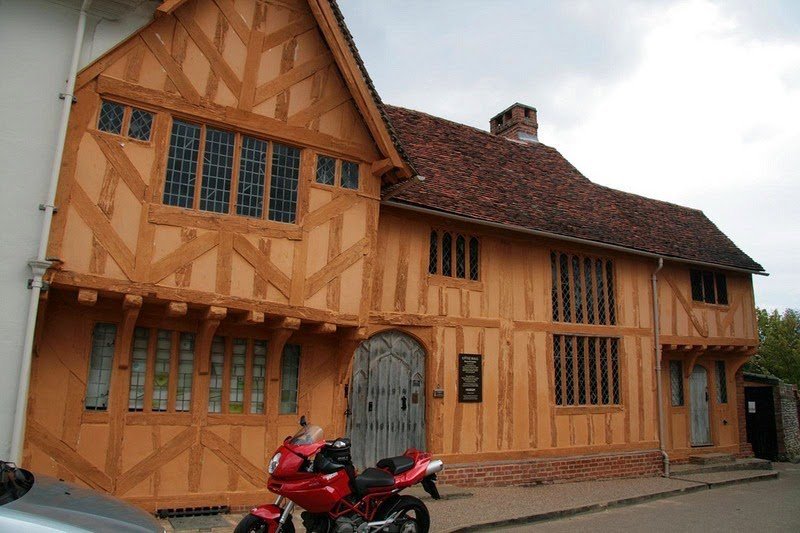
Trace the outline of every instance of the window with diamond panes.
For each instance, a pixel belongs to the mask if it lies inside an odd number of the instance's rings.
[[[255,340],[253,343],[253,354],[252,373],[250,393],[250,412],[254,414],[264,414],[264,404],[266,369],[267,341],[261,340]]]
[[[124,122],[125,106],[117,103],[107,101],[103,101],[101,107],[98,122],[98,130],[119,135],[122,133],[122,127]]]
[[[150,140],[152,130],[153,118],[153,114],[147,111],[135,108],[132,108],[128,130],[128,136],[132,139],[138,140],[146,142]]]
[[[348,161],[342,161],[341,182],[342,188],[356,190],[359,188],[359,165],[356,163]]]
[[[222,407],[225,358],[225,339],[219,336],[215,336],[212,341],[210,356],[209,398],[208,409],[209,413],[222,413]]]
[[[321,184],[333,186],[335,184],[336,162],[334,158],[322,155],[318,155],[316,173],[316,182]]]
[[[280,414],[297,414],[297,403],[299,376],[300,346],[287,344],[284,347],[281,360],[281,389],[279,410]]]
[[[560,252],[551,252],[551,293],[552,315],[554,321],[576,323],[606,325],[616,325],[616,319],[613,262],[610,260]]]
[[[682,361],[673,360],[669,362],[670,374],[670,381],[671,403],[672,407],[677,407],[685,405],[684,404],[683,374]]]
[[[195,188],[197,176],[197,166],[201,134],[200,126],[177,120],[173,120],[163,199],[164,204],[191,209],[194,205]]]
[[[709,271],[705,271],[694,269],[690,269],[690,279],[692,298],[695,301],[703,302],[713,304],[728,305],[727,283],[725,274]]]
[[[113,102],[107,101],[102,101],[97,125],[97,129],[104,132],[116,135],[126,136],[131,139],[146,142],[150,140],[153,122],[153,113],[138,108],[134,108]]]
[[[109,390],[114,354],[117,326],[113,324],[97,323],[94,328],[92,335],[92,347],[89,362],[89,373],[87,381],[87,387],[84,405],[86,410],[107,410],[108,404]]]
[[[247,339],[235,338],[233,341],[231,361],[229,375],[229,396],[228,413],[244,413],[244,403],[246,370],[248,343]]]
[[[273,151],[270,186],[269,219],[277,222],[294,223],[296,215],[298,182],[299,178],[300,150],[296,148],[279,144],[273,142]]]
[[[432,230],[430,234],[429,251],[429,261],[428,272],[432,275],[438,275],[478,281],[480,273],[480,245],[477,237],[443,231]]]
[[[206,128],[205,144],[203,153],[202,182],[199,210],[220,213],[228,213],[233,167],[234,137],[233,133],[210,128]]]
[[[728,403],[725,362],[721,360],[715,361],[716,389],[717,402],[720,404]]]
[[[186,411],[190,410],[194,351],[194,334],[140,326],[135,328],[131,356],[132,361],[129,396],[129,411],[161,412],[174,411]],[[171,369],[177,366],[178,370],[177,380],[170,380]],[[172,406],[170,409],[170,398],[174,398]]]
[[[566,406],[619,405],[621,401],[621,390],[619,352],[619,342],[617,338],[564,335],[553,335],[554,398],[556,405]]]

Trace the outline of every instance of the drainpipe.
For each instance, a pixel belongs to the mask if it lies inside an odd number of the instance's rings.
[[[669,478],[670,472],[670,466],[669,457],[666,451],[665,440],[665,427],[664,410],[662,392],[662,350],[660,342],[659,306],[658,297],[657,276],[659,272],[663,267],[663,258],[659,258],[657,269],[652,274],[653,308],[653,330],[656,368],[657,392],[658,425],[659,447],[663,458],[664,466],[664,476]]]
[[[44,213],[37,257],[28,263],[32,273],[32,279],[28,281],[31,290],[24,342],[19,374],[18,388],[11,445],[11,461],[21,463],[27,411],[27,403],[30,381],[34,335],[40,295],[45,285],[43,278],[46,271],[51,265],[46,256],[52,219],[55,208],[55,196],[62,160],[77,74],[86,26],[87,12],[94,0],[84,0],[79,15],[70,67],[65,92],[60,96],[63,100],[61,116],[46,202],[39,207]]]

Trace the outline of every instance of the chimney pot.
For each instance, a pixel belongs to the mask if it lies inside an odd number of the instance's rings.
[[[505,137],[512,140],[530,143],[534,143],[538,142],[538,129],[537,110],[533,107],[519,103],[516,103],[498,114],[490,120],[490,129],[491,133]]]

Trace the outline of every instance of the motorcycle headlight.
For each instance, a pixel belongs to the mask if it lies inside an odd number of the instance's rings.
[[[268,468],[268,472],[270,475],[274,473],[278,466],[281,458],[281,453],[276,453],[272,458],[269,463]]]

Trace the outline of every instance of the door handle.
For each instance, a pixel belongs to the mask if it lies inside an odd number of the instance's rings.
[[[371,412],[372,412],[373,408],[373,403],[374,402],[370,401],[368,403],[368,411]]]
[[[401,410],[404,411],[407,409],[407,400],[406,396],[403,396],[401,399]]]

